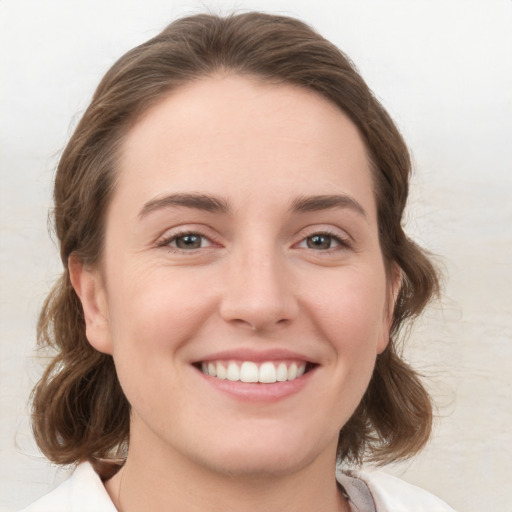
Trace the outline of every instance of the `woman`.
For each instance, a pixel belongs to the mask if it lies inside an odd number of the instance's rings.
[[[62,156],[55,181],[55,222],[65,271],[44,305],[39,326],[40,344],[57,349],[55,357],[35,390],[33,422],[37,443],[50,460],[60,464],[80,464],[70,480],[25,510],[181,510],[323,510],[327,511],[452,510],[427,493],[383,474],[340,470],[368,459],[381,463],[407,458],[421,449],[429,438],[432,414],[430,400],[414,371],[397,356],[395,342],[403,323],[419,314],[438,289],[437,274],[425,254],[405,235],[400,225],[407,197],[410,165],[407,149],[394,124],[341,51],[297,20],[250,12],[225,18],[203,15],[178,20],[153,39],[127,53],[107,72]]]

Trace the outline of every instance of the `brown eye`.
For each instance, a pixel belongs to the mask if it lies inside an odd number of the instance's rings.
[[[306,243],[308,248],[318,250],[325,250],[330,249],[333,245],[333,238],[331,235],[323,234],[317,234],[311,236],[306,239]]]

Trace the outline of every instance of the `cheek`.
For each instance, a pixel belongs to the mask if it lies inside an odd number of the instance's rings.
[[[309,299],[311,305],[310,310],[314,312],[316,328],[322,332],[324,339],[329,341],[334,358],[340,363],[342,371],[358,380],[358,373],[363,380],[370,378],[375,362],[376,355],[381,351],[383,340],[387,340],[388,333],[386,317],[386,285],[384,275],[378,272],[340,272],[336,279],[326,280],[323,293],[312,294]]]
[[[386,285],[383,273],[358,271],[350,272],[341,270],[338,275],[333,275],[326,279],[321,293],[315,293],[310,298],[311,307],[315,309],[319,325],[324,327],[333,337],[337,333],[348,346],[372,345],[376,338],[382,333],[385,326],[386,298]]]
[[[199,288],[204,288],[204,280],[191,280],[178,272],[142,270],[130,274],[131,279],[111,283],[116,292],[109,305],[111,333],[114,359],[121,384],[130,401],[145,392],[151,393],[160,388],[162,382],[167,382],[169,393],[175,381],[169,376],[179,376],[182,369],[177,363],[183,348],[194,339],[212,312],[213,298]]]
[[[200,328],[200,318],[205,315],[209,308],[209,301],[202,276],[189,276],[184,272],[167,269],[139,268],[132,272],[123,272],[130,279],[123,279],[122,274],[112,286],[116,292],[109,304],[110,319],[113,330],[114,343],[126,343],[130,340],[134,344],[149,344],[154,347],[169,348],[180,340],[192,335],[195,330]]]
[[[210,313],[210,300],[203,294],[197,292],[197,285],[186,279],[172,278],[165,279],[161,272],[144,272],[131,273],[132,280],[112,284],[117,293],[109,303],[111,333],[113,344],[113,355],[119,380],[125,394],[135,410],[145,410],[147,414],[157,414],[157,411],[151,412],[153,402],[147,398],[151,396],[159,397],[160,403],[167,403],[173,411],[187,405],[182,403],[183,395],[179,390],[182,368],[178,363],[180,351],[189,341],[193,339],[202,325],[200,320],[207,318]]]

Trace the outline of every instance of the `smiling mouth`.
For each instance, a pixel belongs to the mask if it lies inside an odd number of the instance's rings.
[[[280,362],[274,362],[270,361],[258,363],[251,361],[209,361],[199,363],[195,366],[204,374],[222,380],[226,380],[234,382],[254,383],[271,384],[296,380],[312,369],[313,364],[302,361]]]

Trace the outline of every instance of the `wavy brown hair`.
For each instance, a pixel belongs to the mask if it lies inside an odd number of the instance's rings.
[[[372,166],[381,247],[388,271],[397,266],[401,269],[402,281],[394,309],[390,344],[378,357],[370,384],[359,406],[339,434],[338,459],[357,464],[367,457],[382,463],[411,456],[424,446],[430,435],[432,419],[431,401],[417,374],[401,359],[396,347],[396,339],[405,322],[418,315],[439,288],[436,270],[425,253],[404,234],[401,222],[406,203],[411,166],[408,150],[397,128],[350,61],[342,52],[305,24],[295,19],[259,13],[245,13],[226,17],[203,14],[177,20],[155,37],[122,56],[105,75],[63,153],[56,173],[54,195],[54,220],[64,271],[43,306],[38,325],[39,346],[52,349],[53,359],[33,392],[33,428],[38,445],[49,459],[62,465],[88,460],[96,464],[125,455],[129,440],[130,407],[118,382],[112,357],[98,352],[87,342],[81,304],[70,282],[68,260],[72,254],[88,265],[97,264],[102,252],[105,212],[116,186],[117,163],[125,134],[148,108],[182,85],[220,71],[255,77],[274,83],[287,83],[315,91],[335,104],[351,118],[363,137]]]

